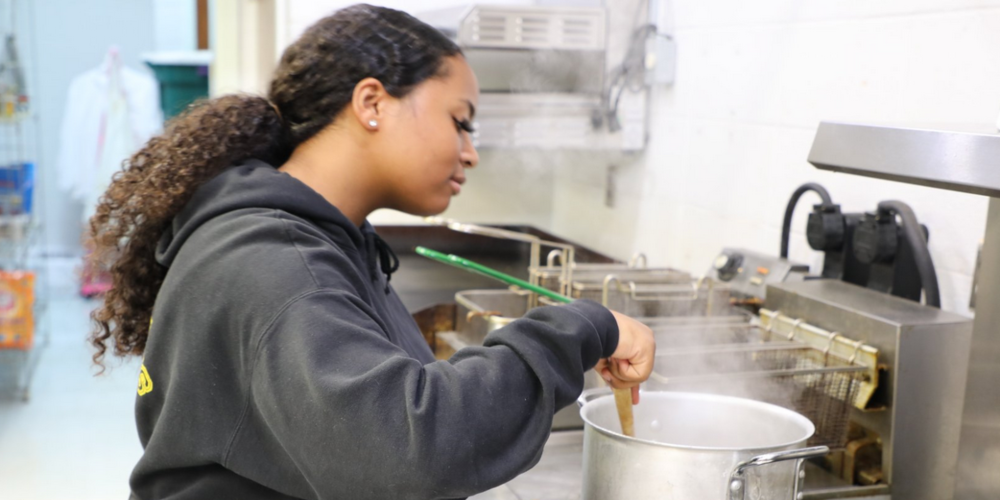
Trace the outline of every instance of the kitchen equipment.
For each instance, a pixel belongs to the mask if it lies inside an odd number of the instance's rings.
[[[545,240],[535,235],[493,227],[467,223],[439,217],[425,217],[425,221],[431,224],[444,226],[456,232],[490,237],[499,239],[526,243],[530,244],[530,252],[529,269],[539,268],[542,248],[555,248],[549,255],[550,261],[556,254],[565,262],[575,263],[576,249],[572,244]],[[572,273],[575,266],[566,266],[561,270],[560,283],[572,283]],[[530,285],[538,286],[538,276],[529,273]],[[555,291],[562,295],[567,295],[568,288],[563,288]]]
[[[881,201],[874,212],[860,213],[842,213],[840,204],[834,204],[829,193],[822,185],[807,182],[796,189],[787,204],[782,225],[780,258],[744,249],[726,248],[716,257],[706,276],[718,281],[730,284],[740,304],[758,306],[763,299],[767,284],[801,280],[818,277],[841,280],[919,302],[923,293],[929,305],[941,307],[933,262],[927,250],[928,230],[917,219],[912,208],[900,201]],[[818,275],[809,275],[809,266],[788,261],[789,241],[794,210],[802,195],[813,190],[822,200],[809,215],[806,233],[810,248],[823,253],[823,263]]]
[[[625,499],[634,500],[690,500],[795,499],[800,491],[804,459],[827,454],[827,447],[803,447],[815,429],[808,419],[792,411],[772,405],[746,399],[706,394],[675,392],[643,392],[641,404],[634,407],[636,437],[627,437],[618,432],[613,398],[589,392],[580,396],[581,413],[585,423],[583,453],[583,500]]]
[[[764,303],[756,315],[744,317],[667,319],[651,325],[657,338],[657,368],[644,389],[691,391],[746,397],[783,406],[803,414],[817,426],[809,445],[827,445],[833,450],[820,465],[806,464],[810,471],[802,492],[804,499],[838,499],[892,494],[892,498],[919,499],[952,498],[959,414],[972,321],[967,318],[838,280],[818,279],[768,285]]]
[[[483,275],[523,289],[543,296],[561,303],[571,303],[573,299],[552,291],[543,288],[533,284],[463,258],[453,255],[448,255],[423,247],[417,247],[415,250],[417,254],[437,261]]]
[[[611,309],[633,317],[641,317],[725,315],[730,313],[729,288],[713,281],[696,279],[688,273],[669,268],[646,268],[644,255],[638,254],[629,265],[599,264],[572,264],[568,266],[555,263],[555,253],[550,253],[546,267],[530,269],[531,275],[539,285],[551,290],[558,289],[575,299],[588,299],[601,303]],[[570,273],[565,272],[567,267],[573,268]],[[640,259],[644,262],[641,266],[636,264]],[[566,276],[573,281],[566,283]]]
[[[951,499],[953,494],[959,430],[972,328],[969,318],[837,280],[822,279],[770,285],[760,319],[763,330],[770,330],[771,340],[790,337],[810,344],[812,351],[819,347],[827,359],[865,366],[864,376],[846,416],[849,428],[848,442],[824,461],[825,473],[810,473],[810,477],[825,480],[805,485],[804,498],[849,498],[879,494],[907,500]],[[833,366],[846,376],[838,365]]]
[[[787,205],[783,222],[780,255],[784,259],[788,257],[790,227],[795,206],[804,192],[815,191],[821,198],[823,203],[815,205],[809,216],[806,233],[809,246],[814,250],[823,252],[824,260],[820,276],[824,278],[838,279],[919,302],[922,295],[926,295],[928,305],[940,307],[939,293],[934,265],[927,246],[929,233],[926,227],[919,223],[913,210],[902,201],[884,201],[879,203],[876,211],[861,213],[842,213],[840,204],[835,204],[824,187],[815,183],[805,183],[794,191]]]
[[[484,275],[538,294],[550,299],[563,303],[571,303],[573,299],[542,288],[527,282],[454,255],[447,255],[422,247],[416,247],[416,253],[434,260]],[[614,389],[618,412],[623,432],[627,435],[631,435],[633,418],[632,411],[631,389]]]
[[[594,283],[602,283],[606,276],[615,275],[624,280],[636,280],[641,282],[662,283],[689,283],[692,278],[689,273],[669,268],[648,268],[646,264],[647,259],[644,253],[636,253],[628,263],[586,263],[572,262],[568,264],[572,271],[572,277],[575,282]],[[562,253],[558,251],[551,251],[547,257],[545,266],[530,269],[531,276],[537,277],[536,281],[539,285],[551,290],[567,290],[567,285],[563,282],[566,263],[562,259]],[[600,290],[597,296],[592,297],[573,297],[595,299],[599,298]]]
[[[655,372],[668,378],[666,386],[654,377],[644,386],[642,402],[633,409],[638,440],[643,440],[645,407],[660,387],[678,387],[681,392],[718,390],[720,398],[737,394],[748,399],[766,396],[768,390],[803,390],[804,397],[787,391],[782,405],[795,409],[795,402],[812,400],[824,403],[815,407],[815,436],[805,442],[821,442],[832,421],[848,434],[822,458],[802,463],[805,476],[800,491],[802,500],[857,499],[875,500],[952,499],[964,383],[972,321],[968,318],[838,280],[815,280],[769,285],[760,313],[721,317],[668,317],[644,319],[656,336],[659,358]],[[669,468],[642,469],[641,460],[626,461],[627,466],[596,468],[588,463],[592,454],[609,454],[607,448],[594,453],[588,444],[581,479],[582,487],[594,492],[582,498],[617,498],[598,489],[601,483],[665,477]],[[725,365],[698,365],[694,357],[735,358],[739,364],[724,372]],[[549,465],[549,475],[558,470],[580,471],[574,460]],[[772,353],[790,359],[804,358],[803,364],[773,366]],[[613,416],[603,427],[617,433],[617,428]],[[992,477],[979,478],[979,488],[989,484]],[[615,451],[642,457],[642,445],[638,451]],[[750,499],[755,480],[748,476]],[[723,483],[730,475],[716,475]],[[849,384],[825,383],[840,379]],[[841,391],[846,386],[853,398]],[[613,399],[607,397],[608,413]],[[635,443],[618,436],[623,443]]]
[[[996,176],[1000,157],[1000,137],[991,126],[972,130],[937,130],[829,122],[821,122],[807,160],[818,169],[908,183],[948,190],[982,195],[990,197],[982,255],[993,256],[1000,254],[1000,177]],[[1000,260],[984,257],[977,279],[978,302],[971,342],[971,355],[966,366],[964,358],[946,367],[954,396],[948,401],[946,421],[948,440],[943,443],[926,442],[922,452],[933,456],[941,466],[935,477],[948,478],[946,484],[955,483],[954,493],[935,487],[936,498],[1000,498],[1000,426],[1000,394],[995,385],[1000,376],[1000,309],[983,305],[1000,294]],[[962,418],[960,445],[956,468],[952,427],[958,418]],[[967,379],[953,374],[967,368]],[[947,444],[942,455],[933,444]],[[959,381],[968,384],[963,387],[953,386]],[[946,475],[952,473],[958,474],[956,479]]]
[[[779,318],[788,319],[775,312],[761,308],[760,318],[741,323],[669,325],[656,328],[658,350],[655,371],[645,388],[653,390],[683,390],[748,397],[790,408],[806,416],[817,426],[809,444],[842,447],[847,443],[849,411],[852,405],[865,409],[877,386],[878,350],[861,342],[851,340],[842,334],[823,330],[798,321],[788,332],[776,327]]]
[[[724,248],[714,260],[705,277],[727,285],[738,300],[757,299],[758,305],[765,297],[767,284],[803,280],[809,274],[809,266],[747,249],[735,248]]]
[[[479,82],[481,89],[473,141],[479,148],[507,148],[641,150],[645,145],[646,112],[645,91],[627,97],[616,116],[621,122],[620,133],[611,133],[598,125],[608,101],[606,93],[616,82],[606,82],[604,75],[610,70],[607,60],[610,18],[618,14],[602,7],[519,5],[485,5],[471,3],[467,5],[418,13],[417,17],[453,38],[462,49]],[[630,18],[617,26],[644,22]]]
[[[572,263],[568,266],[571,270],[573,283],[566,283],[566,265],[558,261],[558,254],[554,251],[549,254],[546,266],[533,268],[528,271],[539,285],[551,290],[572,290],[575,284],[578,288],[574,298],[586,298],[597,301],[601,298],[602,291],[600,286],[608,275],[614,275],[625,281],[636,281],[640,283],[669,283],[682,284],[691,282],[693,277],[688,273],[668,268],[646,268],[644,254],[637,254],[628,264],[620,263]],[[586,289],[579,284],[598,285],[595,288]],[[589,291],[589,294],[580,295],[581,290]]]
[[[754,316],[748,312],[735,309],[734,314],[727,316],[691,316],[644,318],[639,319],[653,330],[658,347],[669,347],[673,348],[735,343],[746,341],[748,334],[758,327],[753,322]]]
[[[575,263],[576,250],[574,246],[564,243],[544,240],[536,236],[497,228],[465,223],[439,217],[426,217],[426,221],[432,224],[441,225],[458,232],[485,236],[530,244],[529,283],[575,299],[583,298],[599,302],[613,310],[635,317],[703,315],[729,315],[729,289],[712,281],[692,279],[689,274],[671,269],[645,269],[645,257],[639,253],[628,265],[613,263]],[[548,255],[546,267],[540,266],[542,248],[555,248]],[[529,297],[529,308],[540,304],[539,297],[547,295],[543,292]]]
[[[456,331],[468,345],[481,345],[487,335],[491,332],[506,325],[527,313],[529,309],[529,292],[515,289],[504,290],[465,290],[455,294],[455,301],[457,305],[456,318]]]
[[[725,316],[733,314],[730,289],[727,285],[708,279],[690,279],[685,282],[644,282],[641,277],[637,279],[628,276],[608,275],[600,284],[576,280],[572,285],[570,294],[583,298],[600,296],[600,302],[608,307],[622,312],[631,316],[648,318],[678,316]]]
[[[393,286],[409,312],[414,313],[436,306],[453,304],[455,292],[473,289],[495,289],[502,286],[493,279],[452,267],[444,267],[435,262],[415,254],[413,250],[416,246],[422,245],[444,252],[463,256],[513,276],[530,281],[528,270],[531,264],[531,249],[534,244],[512,239],[498,239],[492,236],[457,231],[440,224],[419,224],[415,225],[376,225],[377,231],[400,259],[400,267],[393,277]],[[585,263],[616,262],[612,258],[528,225],[502,225],[495,228],[511,232],[521,233],[524,237],[572,246],[575,261]]]

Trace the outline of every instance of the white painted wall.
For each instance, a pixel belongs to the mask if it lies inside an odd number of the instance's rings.
[[[805,161],[819,120],[838,120],[920,126],[927,124],[992,130],[1000,104],[1000,0],[896,0],[877,2],[831,2],[815,0],[673,0],[673,15],[678,51],[677,83],[653,92],[650,147],[644,156],[625,164],[618,181],[620,206],[610,210],[602,205],[604,164],[561,166],[556,172],[553,230],[561,235],[622,257],[644,250],[653,263],[701,271],[722,246],[741,246],[777,254],[784,206],[795,187],[810,180],[824,184],[846,211],[872,210],[880,200],[899,199],[910,204],[931,233],[931,251],[937,267],[945,309],[966,312],[977,245],[984,232],[987,200],[982,197],[818,171]],[[818,256],[808,248],[803,234],[806,215],[816,198],[805,196],[794,220],[791,256],[818,265]]]
[[[155,51],[197,51],[197,0],[153,0],[154,38]]]

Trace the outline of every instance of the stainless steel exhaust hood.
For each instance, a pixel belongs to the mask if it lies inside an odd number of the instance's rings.
[[[462,48],[480,83],[481,95],[474,139],[480,148],[526,148],[555,149],[560,148],[626,150],[643,149],[645,141],[645,98],[638,112],[634,103],[626,102],[619,115],[623,130],[612,133],[601,123],[600,117],[606,106],[603,96],[607,61],[607,14],[604,8],[472,5],[423,13],[416,16],[453,38]]]

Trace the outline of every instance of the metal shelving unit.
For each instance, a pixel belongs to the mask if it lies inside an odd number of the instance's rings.
[[[31,84],[26,64],[33,50],[31,34],[28,30],[31,12],[21,10],[32,7],[31,3],[12,0],[0,0],[0,399],[27,400],[32,377],[43,349],[49,342],[48,328],[44,320],[48,301],[47,275],[36,250],[41,246],[42,228],[36,215],[39,204],[37,185],[37,147],[38,119],[32,109]]]

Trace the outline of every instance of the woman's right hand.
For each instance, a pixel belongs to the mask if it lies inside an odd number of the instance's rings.
[[[617,347],[611,358],[601,360],[595,368],[605,381],[617,389],[632,389],[633,404],[639,404],[638,385],[648,379],[653,369],[655,356],[655,342],[652,331],[649,327],[638,321],[625,315],[611,311],[617,321],[619,330],[619,339]]]

